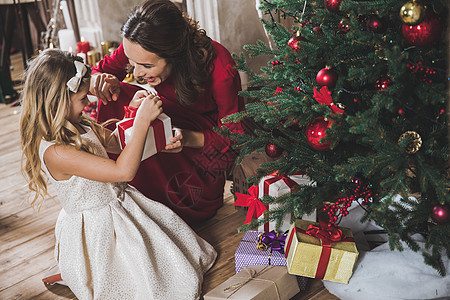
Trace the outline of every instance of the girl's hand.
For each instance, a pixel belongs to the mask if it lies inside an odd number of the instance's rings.
[[[183,139],[182,130],[178,128],[174,128],[175,132],[175,136],[168,141],[172,144],[166,145],[166,146],[164,150],[162,150],[162,152],[173,153],[178,153],[182,151],[183,147]]]
[[[136,92],[129,104],[129,106],[133,107],[138,108],[143,100],[148,96],[151,94],[146,90],[140,90]]]
[[[154,95],[150,94],[140,101],[140,103],[136,116],[135,120],[141,120],[145,122],[148,122],[148,125],[158,117],[162,112],[163,111],[162,106],[162,102],[159,97]]]
[[[120,92],[120,83],[117,77],[111,74],[103,73],[96,73],[91,76],[90,87],[90,93],[98,97],[106,106],[109,101],[115,101],[118,99]]]

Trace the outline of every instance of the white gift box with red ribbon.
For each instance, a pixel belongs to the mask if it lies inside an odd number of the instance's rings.
[[[170,144],[169,140],[173,137],[170,117],[163,113],[161,113],[150,125],[147,136],[142,157],[142,161],[150,157],[164,149],[167,144]],[[127,142],[131,138],[134,120],[134,118],[126,118],[121,121],[117,123],[117,127],[119,136],[120,144],[121,149],[123,150]]]
[[[263,199],[264,195],[269,195],[273,197],[278,197],[291,192],[295,186],[310,186],[316,184],[308,176],[302,173],[286,176],[279,176],[275,174],[263,177],[259,183],[258,188],[258,198]],[[291,225],[290,222],[291,218],[291,214],[286,214],[282,220],[278,229],[276,229],[276,221],[266,222],[258,227],[258,231],[264,231],[268,232],[273,230],[279,232],[284,232],[289,230]],[[315,220],[316,216],[316,212],[314,212],[308,216],[304,215],[301,219]],[[272,204],[268,205],[265,205],[267,210],[272,210],[277,208],[279,204]],[[258,218],[260,219],[264,219],[267,213],[267,211]]]

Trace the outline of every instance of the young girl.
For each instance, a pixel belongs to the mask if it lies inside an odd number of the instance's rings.
[[[140,103],[134,123],[132,137],[116,161],[108,159],[107,152],[120,152],[116,136],[82,114],[83,108],[88,104],[87,95],[89,89],[90,71],[77,56],[59,50],[47,49],[37,56],[27,70],[27,76],[22,96],[22,113],[20,123],[22,148],[25,159],[24,169],[31,190],[36,193],[32,204],[41,204],[47,192],[47,178],[55,188],[63,208],[57,220],[55,255],[63,280],[80,300],[91,299],[196,299],[200,297],[203,275],[215,261],[216,253],[212,246],[198,236],[174,213],[162,204],[148,199],[135,189],[125,183],[133,178],[139,166],[149,124],[162,112],[161,103],[158,97],[150,95],[143,100],[133,99],[133,103]]]

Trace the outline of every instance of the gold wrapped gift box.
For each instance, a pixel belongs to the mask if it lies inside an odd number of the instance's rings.
[[[351,230],[343,227],[339,227],[334,230],[340,230],[343,235],[341,241],[331,242],[331,247],[327,249],[327,242],[316,237],[306,234],[306,232],[320,231],[320,227],[318,223],[298,219],[292,225],[286,240],[285,250],[286,254],[288,272],[292,274],[338,282],[347,284],[352,274],[354,265],[358,257],[358,253]],[[323,231],[317,236],[324,236]],[[307,230],[314,226],[313,230]]]

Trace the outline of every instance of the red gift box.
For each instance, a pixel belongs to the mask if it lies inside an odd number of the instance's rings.
[[[142,157],[142,160],[144,160],[159,152],[164,149],[166,145],[170,143],[169,140],[173,137],[170,117],[163,113],[161,113],[150,125],[150,127],[148,131],[146,140]],[[125,111],[125,119],[117,123],[117,129],[119,134],[120,146],[123,150],[132,134],[132,130],[135,116],[137,109],[132,107],[128,107],[124,107]]]
[[[268,205],[263,204],[261,200],[266,194],[276,198],[292,191],[297,186],[315,185],[315,183],[307,176],[302,173],[299,173],[287,176],[285,175],[281,176],[276,173],[270,175],[262,178],[258,186],[253,186],[248,190],[250,195],[238,193],[236,193],[237,200],[234,205],[239,206],[249,207],[245,223],[250,223],[253,218],[267,218],[266,214],[269,209]],[[276,228],[276,221],[267,222],[258,227],[258,231],[263,231],[268,232],[274,230],[278,232],[284,232],[290,229],[290,222],[291,218],[290,214],[286,214],[281,223],[279,228]],[[277,204],[271,204],[270,209],[276,209]],[[315,220],[315,211],[313,214]]]

